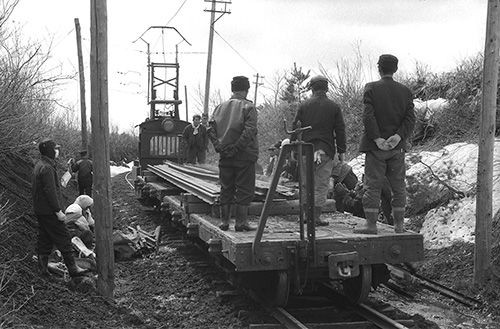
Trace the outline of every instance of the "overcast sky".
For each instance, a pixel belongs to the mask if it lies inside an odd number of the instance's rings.
[[[265,76],[264,87],[269,85],[275,72],[291,68],[295,62],[306,71],[310,69],[313,74],[319,73],[319,64],[333,71],[336,61],[354,55],[354,44],[358,43],[365,57],[375,59],[382,53],[391,53],[400,58],[400,70],[412,71],[416,61],[427,64],[435,72],[452,70],[461,59],[483,51],[486,19],[487,0],[234,0],[229,7],[231,12],[217,20],[214,42],[211,90],[220,90],[224,96],[229,96],[229,83],[233,75],[246,75],[253,81],[255,73]],[[142,41],[132,43],[151,25],[167,25],[177,28],[193,46],[183,43],[179,44],[181,99],[184,100],[184,84],[188,87],[190,116],[203,110],[195,102],[199,89],[204,90],[210,13],[203,11],[211,5],[203,0],[108,0],[108,42],[109,106],[111,123],[125,130],[143,121],[149,112],[146,97],[147,84],[146,47]],[[90,78],[89,62],[90,50],[90,1],[52,0],[21,0],[12,18],[30,38],[40,40],[47,45],[52,40],[52,58],[49,65],[60,67],[63,74],[74,74],[78,69],[74,25],[74,18],[79,18],[82,31],[86,80]],[[144,38],[151,46],[155,61],[170,60],[179,37],[170,32],[162,34],[158,30],[145,33]],[[61,94],[65,103],[79,114],[79,96],[78,77],[64,85]],[[181,118],[185,118],[185,106],[181,104]],[[87,85],[87,99],[91,89]],[[90,114],[90,101],[87,106]],[[253,96],[253,84],[250,92]]]

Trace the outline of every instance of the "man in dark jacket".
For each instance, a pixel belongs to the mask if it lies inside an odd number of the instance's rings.
[[[183,139],[185,151],[186,161],[188,163],[198,163],[202,164],[205,163],[206,157],[206,152],[208,140],[207,137],[207,131],[205,126],[201,124],[201,116],[197,114],[193,116],[193,121],[191,125],[186,126],[183,132]]]
[[[41,154],[40,160],[35,165],[32,178],[32,193],[34,212],[37,218],[39,226],[37,250],[38,254],[38,262],[41,275],[48,276],[48,259],[54,245],[55,245],[62,255],[71,277],[79,276],[86,271],[77,266],[73,256],[69,233],[64,222],[65,216],[60,205],[60,182],[56,170],[56,159],[59,153],[59,147],[53,140],[45,139],[39,145],[39,150]]]
[[[304,131],[302,137],[303,141],[314,144],[314,212],[315,222],[317,226],[329,225],[327,221],[321,220],[320,216],[322,211],[322,208],[326,201],[329,185],[329,180],[333,167],[333,161],[337,150],[339,161],[343,162],[344,155],[346,148],[345,125],[341,109],[338,105],[326,96],[328,89],[328,80],[322,76],[314,76],[309,83],[309,87],[312,91],[312,96],[300,104],[294,122],[295,127],[300,120],[302,127],[311,126],[312,129]]]
[[[403,224],[406,201],[405,170],[405,154],[407,146],[407,138],[411,136],[415,123],[415,117],[412,93],[407,87],[393,80],[393,74],[397,71],[398,59],[392,55],[381,55],[378,61],[378,68],[381,79],[367,84],[364,93],[364,112],[363,116],[364,128],[364,133],[361,140],[360,151],[365,153],[365,179],[366,189],[363,199],[363,205],[366,218],[366,224],[355,229],[354,233],[371,234],[377,234],[377,228],[376,224],[379,210],[381,189],[386,176],[392,191],[392,207],[395,232],[400,233],[404,232]]]
[[[72,172],[77,172],[77,178],[79,191],[79,195],[85,194],[92,197],[93,170],[93,165],[91,160],[89,160],[88,155],[86,150],[81,150],[80,155],[81,159],[75,163],[72,158],[71,166]]]
[[[255,164],[258,158],[257,121],[257,111],[252,102],[246,99],[250,85],[247,77],[241,76],[235,76],[231,82],[232,95],[230,99],[217,106],[213,112],[208,133],[210,139],[216,151],[220,154],[219,165],[219,178],[221,186],[220,198],[222,223],[219,227],[223,230],[229,229],[230,207],[232,203],[236,203],[236,218],[235,231],[250,231],[256,229],[247,222],[248,207],[253,199],[255,190]]]

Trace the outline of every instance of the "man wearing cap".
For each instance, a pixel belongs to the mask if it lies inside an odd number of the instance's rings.
[[[363,115],[364,131],[360,145],[360,151],[365,153],[365,192],[363,196],[363,206],[367,222],[354,230],[355,233],[370,234],[377,234],[377,219],[379,210],[381,190],[386,177],[392,191],[392,208],[395,232],[404,233],[403,223],[406,201],[405,170],[405,154],[407,146],[407,139],[412,133],[415,123],[415,117],[412,93],[407,87],[393,80],[393,74],[398,70],[398,59],[392,55],[386,54],[380,56],[378,62],[378,69],[381,79],[377,81],[368,83],[365,87],[363,100],[364,104],[364,111]]]
[[[92,196],[93,171],[93,166],[92,161],[88,158],[88,154],[86,150],[82,150],[80,153],[81,160],[80,158],[75,164],[74,159],[71,159],[71,168],[73,172],[77,172],[77,178],[79,191],[79,195],[85,195]]]
[[[235,231],[250,231],[256,229],[247,222],[248,207],[254,198],[255,184],[255,165],[258,158],[257,119],[257,111],[252,102],[246,99],[250,85],[247,77],[237,76],[231,80],[231,88],[232,94],[231,98],[216,107],[209,122],[208,135],[220,157],[219,162],[219,179],[221,186],[220,198],[222,223],[219,227],[223,230],[229,230],[230,207],[232,203],[236,203],[236,216]]]
[[[193,121],[191,125],[187,125],[184,130],[182,135],[184,143],[186,159],[186,163],[198,163],[202,164],[205,163],[206,155],[206,151],[208,142],[206,128],[205,126],[201,124],[201,117],[198,113],[193,116]]]
[[[87,272],[78,267],[73,256],[69,233],[65,225],[65,216],[60,205],[60,183],[56,169],[56,160],[59,154],[59,146],[52,139],[44,139],[39,145],[39,149],[41,156],[34,168],[32,179],[32,193],[34,212],[37,218],[39,226],[38,231],[38,241],[37,248],[39,269],[42,276],[49,277],[48,260],[54,244],[62,255],[71,277],[75,277]]]
[[[300,120],[302,127],[312,126],[312,129],[304,131],[302,135],[302,140],[308,143],[312,143],[314,147],[314,216],[316,226],[322,226],[329,224],[320,218],[322,208],[326,201],[329,185],[329,180],[333,167],[334,159],[337,152],[339,161],[343,162],[346,146],[345,125],[341,109],[336,103],[328,98],[326,94],[328,90],[328,80],[323,76],[319,75],[312,78],[309,83],[309,88],[312,92],[312,96],[300,104],[294,122],[295,128]]]

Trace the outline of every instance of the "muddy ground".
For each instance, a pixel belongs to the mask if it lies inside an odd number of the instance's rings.
[[[268,323],[273,322],[260,307],[242,294],[221,296],[220,292],[232,290],[222,273],[211,266],[191,243],[179,242],[174,233],[163,228],[164,244],[157,255],[151,254],[136,259],[115,264],[115,299],[111,302],[91,292],[84,293],[71,290],[65,282],[44,280],[38,277],[35,263],[31,258],[35,254],[36,222],[32,215],[30,189],[31,162],[25,158],[2,155],[0,159],[0,189],[0,205],[9,200],[11,221],[0,226],[0,328],[217,328],[247,328],[250,323]],[[485,301],[485,307],[473,312],[473,316],[494,318],[500,314],[500,304],[498,280],[492,280],[489,285],[481,289],[472,286],[473,245],[460,245],[454,248],[427,252],[427,260],[419,266],[419,271],[429,277]],[[132,190],[122,175],[112,178],[114,227],[123,230],[128,226],[140,225],[144,230],[151,231],[162,222],[158,214],[139,205]],[[70,204],[76,196],[76,186],[73,181],[64,192],[65,204]]]

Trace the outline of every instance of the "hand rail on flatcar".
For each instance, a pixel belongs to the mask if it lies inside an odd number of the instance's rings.
[[[297,127],[293,130],[288,130],[286,120],[284,120],[284,128],[287,134],[291,136],[296,135],[296,141],[282,146],[280,150],[276,167],[274,168],[271,182],[259,220],[257,231],[252,244],[253,263],[257,263],[257,258],[260,250],[261,240],[267,221],[268,214],[284,164],[286,158],[294,150],[301,156],[297,156],[299,177],[299,217],[300,239],[304,241],[304,217],[302,197],[302,189],[306,188],[306,207],[307,235],[310,246],[309,248],[310,252],[308,256],[315,262],[315,234],[314,211],[314,174],[312,165],[304,166],[304,159],[303,155],[305,152],[305,159],[306,163],[313,163],[313,144],[302,142],[302,133],[313,128],[311,126],[301,127],[301,123],[297,121]],[[305,184],[301,183],[305,177]]]

